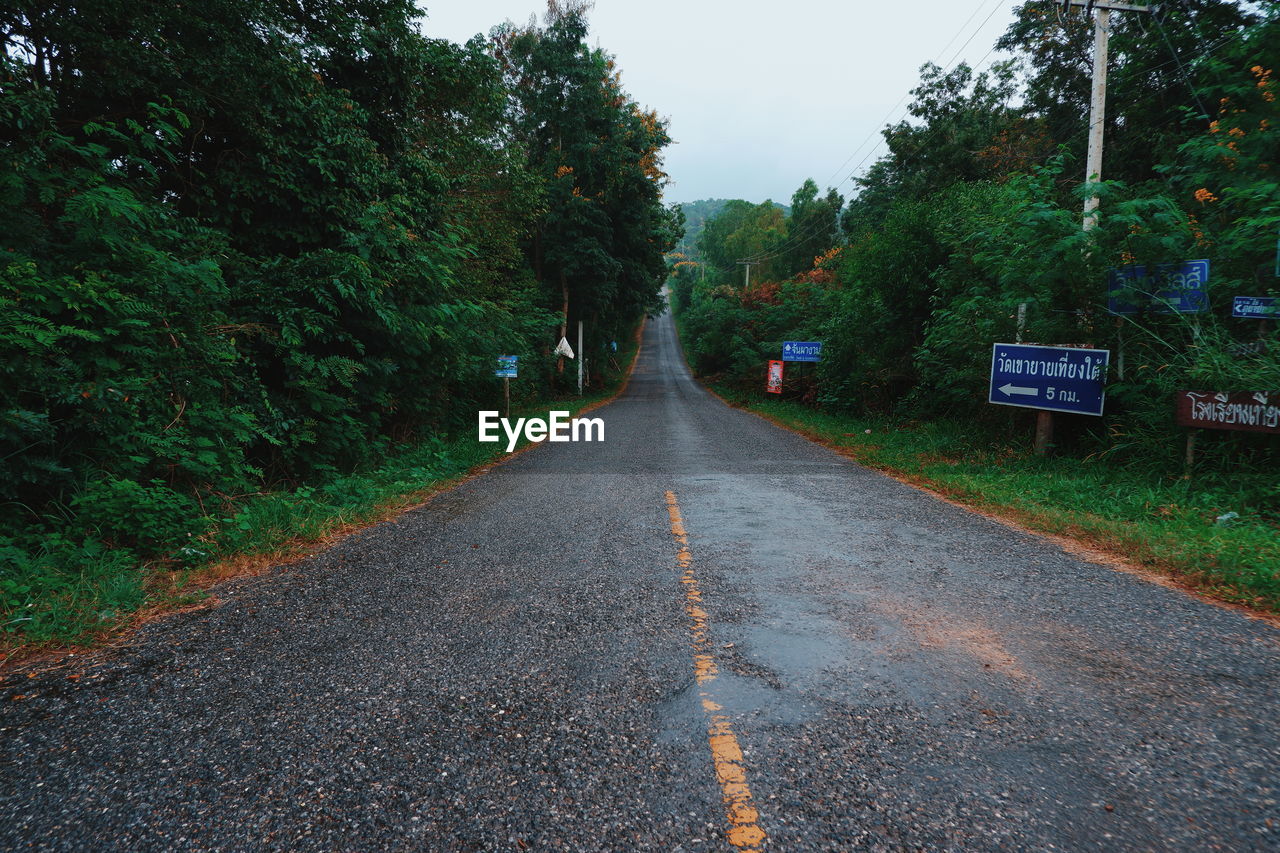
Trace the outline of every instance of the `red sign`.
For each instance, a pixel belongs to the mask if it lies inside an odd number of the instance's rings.
[[[1280,392],[1212,392],[1178,391],[1176,402],[1176,423],[1183,426],[1216,429],[1250,431],[1280,434]]]
[[[775,393],[780,394],[782,389],[784,362],[771,360],[768,364],[767,384],[766,391],[770,393]]]

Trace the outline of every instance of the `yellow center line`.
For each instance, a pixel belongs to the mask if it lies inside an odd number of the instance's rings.
[[[702,707],[708,718],[708,737],[715,773],[720,786],[729,826],[726,834],[729,843],[744,853],[760,853],[762,842],[768,837],[759,825],[759,813],[752,804],[752,795],[748,784],[744,755],[733,730],[730,717],[720,712],[724,710],[714,699],[711,686],[719,673],[711,646],[708,615],[701,605],[703,597],[692,566],[693,560],[678,503],[673,490],[665,493],[673,537],[679,546],[676,558],[677,566],[684,570],[681,581],[685,588],[687,613],[691,621],[694,673],[698,684]]]

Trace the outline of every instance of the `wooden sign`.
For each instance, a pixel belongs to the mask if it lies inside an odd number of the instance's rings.
[[[1280,392],[1218,392],[1178,391],[1176,401],[1176,423],[1182,426],[1229,430],[1237,430],[1280,434]]]

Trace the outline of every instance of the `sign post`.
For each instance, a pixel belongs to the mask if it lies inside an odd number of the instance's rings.
[[[988,403],[1033,409],[1038,411],[1035,444],[1036,455],[1044,455],[1052,439],[1051,412],[1059,412],[1101,416],[1105,405],[1105,382],[1111,351],[1101,349],[997,343],[993,345]]]
[[[1270,296],[1234,296],[1232,310],[1232,317],[1248,319],[1280,319],[1280,297]]]
[[[1178,391],[1175,401],[1175,423],[1190,428],[1187,436],[1184,478],[1190,478],[1194,460],[1197,429],[1202,428],[1280,434],[1280,392],[1234,392]]]
[[[1051,411],[1101,416],[1105,402],[1104,388],[1110,351],[1101,349],[998,343],[993,345],[988,403]]]
[[[1280,320],[1280,297],[1274,296],[1234,296],[1232,307],[1232,318],[1258,319],[1258,337],[1254,344],[1260,348],[1265,348],[1269,320],[1275,319]]]
[[[769,393],[781,394],[782,390],[784,366],[784,361],[770,360],[768,364],[766,391]]]
[[[783,366],[785,362],[803,362],[816,363],[820,361],[822,346],[822,342],[791,341],[784,341],[782,348],[782,361],[769,361],[769,379],[766,391],[781,394],[782,384]],[[775,365],[776,367],[776,388],[775,385]]]
[[[1154,264],[1149,269],[1143,265],[1130,265],[1109,270],[1108,279],[1108,309],[1113,315],[1128,315],[1148,312],[1165,314],[1174,313],[1183,314],[1202,313],[1208,310],[1208,299],[1205,290],[1210,275],[1210,261],[1204,259],[1178,263]]]
[[[585,353],[583,345],[583,321],[579,319],[577,328],[578,334],[578,350],[579,356],[577,368],[577,385],[579,397],[581,396],[583,388],[584,365],[585,361]]]
[[[1175,420],[1178,425],[1187,427],[1280,434],[1280,392],[1218,392],[1188,391],[1178,391],[1176,399]]]
[[[782,351],[782,360],[796,362],[816,362],[820,361],[822,342],[810,342],[784,341]]]
[[[518,374],[518,356],[510,355],[498,355],[497,360],[497,367],[494,375],[504,379],[504,417],[510,417],[509,404],[510,399],[509,390],[510,378],[516,378]]]

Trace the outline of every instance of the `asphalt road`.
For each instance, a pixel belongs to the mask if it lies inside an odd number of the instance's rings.
[[[77,680],[65,668],[6,683],[0,695],[0,848],[75,850],[1150,850],[1280,850],[1280,630],[1066,553],[1055,545],[936,500],[712,398],[688,377],[667,318],[649,324],[635,374],[625,394],[603,410],[605,442],[539,446],[390,523],[371,528],[311,560],[220,587],[221,607],[157,620]]]

